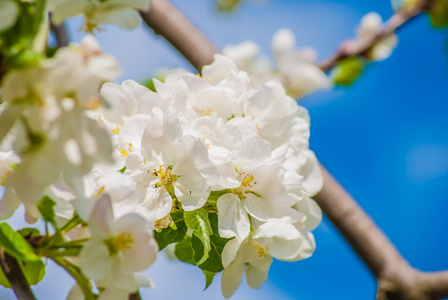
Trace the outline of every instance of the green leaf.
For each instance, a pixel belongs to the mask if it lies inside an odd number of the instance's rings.
[[[28,228],[24,228],[17,231],[20,234],[24,237],[31,237],[38,236],[40,235],[40,231],[38,229],[31,227],[26,227]]]
[[[34,285],[40,282],[43,278],[45,274],[45,266],[42,260],[40,260],[36,262],[31,262],[19,261],[20,266],[27,280],[29,285]]]
[[[28,262],[18,260],[19,265],[29,285],[34,285],[40,282],[43,278],[45,274],[45,266],[42,260],[37,261],[33,262],[28,261]],[[9,282],[4,274],[2,269],[0,267],[0,284],[8,288],[12,288]]]
[[[0,246],[4,248],[6,252],[17,259],[17,260],[29,262],[36,262],[40,261],[40,257],[36,254],[34,250],[27,242],[20,233],[14,231],[8,224],[3,222],[4,223],[0,223]]]
[[[203,263],[209,256],[209,253],[211,249],[210,242],[210,236],[213,232],[209,220],[208,215],[206,210],[202,208],[192,211],[185,211],[184,215],[186,224],[189,229],[193,230],[193,235],[199,239],[202,243],[203,248],[201,258],[197,260],[199,265]],[[194,250],[198,250],[198,248],[193,248]],[[195,259],[197,256],[195,253]]]
[[[124,173],[126,171],[126,167],[125,165],[122,169],[118,170],[119,172]]]
[[[366,64],[364,59],[357,57],[349,57],[341,60],[331,72],[331,75],[335,84],[347,86],[353,83],[361,74]]]
[[[429,11],[430,18],[433,25],[434,26],[439,28],[444,27],[448,25],[448,0],[435,0],[431,5],[431,7]]]
[[[42,215],[45,222],[50,223],[51,223],[54,227],[56,223],[55,220],[55,213],[54,211],[55,201],[48,196],[46,194],[41,200],[41,201],[37,203],[37,207],[39,211]]]
[[[172,243],[180,242],[184,239],[188,229],[186,224],[184,220],[184,214],[182,210],[178,210],[172,213],[171,212],[171,217],[177,229],[177,230],[171,227],[164,228],[159,232],[156,231],[154,234],[154,238],[155,238],[159,246],[159,250],[163,249],[167,246]]]
[[[209,220],[211,224],[213,231],[213,235],[210,236],[210,241],[211,249],[209,252],[209,257],[202,263],[198,263],[198,265],[202,270],[217,273],[223,270],[222,259],[222,252],[225,245],[230,239],[220,237],[218,229],[218,215],[212,212],[209,216]],[[195,237],[193,237],[191,243],[192,241],[192,249],[196,250],[194,258],[198,261],[196,255],[196,251],[198,254],[202,253],[200,249],[201,245]]]
[[[217,7],[219,12],[233,12],[239,5],[241,1],[242,0],[218,0],[217,3]]]
[[[191,243],[191,238],[190,236],[186,236],[184,240],[176,244],[175,249],[175,254],[177,258],[181,261],[195,265],[196,265],[196,263],[193,257],[194,253],[193,254],[193,249]]]
[[[213,281],[214,278],[216,274],[217,273],[206,271],[203,270],[203,274],[205,275],[206,280],[206,284],[204,290],[204,291],[210,286]]]
[[[146,80],[142,82],[142,85],[146,87],[152,91],[155,92],[155,86],[153,80],[154,77],[156,79],[163,83],[165,80],[168,73],[168,70],[159,70],[161,71],[157,71],[153,78]]]

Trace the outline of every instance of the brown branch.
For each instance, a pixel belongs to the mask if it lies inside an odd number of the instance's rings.
[[[137,291],[138,292],[129,295],[128,300],[142,300],[140,293]]]
[[[401,256],[396,249],[370,218],[346,191],[339,184],[322,165],[322,171],[324,178],[324,186],[320,193],[315,196],[314,198],[324,212],[340,231],[345,238],[366,264],[371,270],[376,277],[380,277],[387,267],[397,264],[403,264],[404,262]]]
[[[57,48],[65,47],[68,46],[69,42],[69,40],[66,29],[65,24],[65,23],[59,24],[61,25],[56,25],[52,22],[50,21],[50,28],[51,30],[54,34],[56,38],[57,42]],[[50,15],[50,20],[51,20],[51,16]]]
[[[378,292],[377,296],[378,300],[393,299],[407,299],[412,300],[439,299],[448,296],[448,272],[435,272],[429,273],[418,271],[409,265],[385,235],[356,202],[331,175],[325,168],[321,166],[325,184],[322,190],[314,198],[325,213],[369,268],[378,280]]]
[[[341,44],[336,52],[328,58],[318,64],[318,65],[323,71],[327,71],[333,68],[337,63],[339,61],[344,58],[356,56],[365,56],[372,47],[381,40],[394,32],[404,24],[407,23],[416,16],[425,10],[429,8],[433,1],[429,0],[421,0],[413,5],[409,5],[405,6],[399,10],[386,22],[381,30],[376,34],[357,42],[346,41]]]
[[[7,279],[14,291],[14,292],[19,300],[34,300],[36,299],[16,259],[5,252],[4,249],[0,248],[0,265]]]
[[[151,9],[147,12],[141,12],[141,16],[148,26],[157,34],[163,37],[177,49],[188,61],[200,72],[203,65],[210,64],[213,60],[213,54],[218,52],[217,48],[183,15],[179,10],[168,1],[164,0],[155,0],[151,2]]]
[[[438,299],[448,296],[448,272],[439,272],[427,273],[416,270],[409,265],[385,235],[355,201],[330,174],[322,167],[324,179],[324,187],[315,199],[324,212],[339,230],[357,253],[378,279],[378,292],[377,296],[378,300],[393,299],[415,300]],[[148,25],[165,38],[200,71],[202,66],[212,61],[217,49],[197,30],[185,32],[185,29],[194,26],[175,8],[173,16],[169,16],[172,6],[165,0],[153,0],[151,13],[143,14]],[[400,11],[389,20],[381,34],[376,37],[378,39],[388,35],[401,25],[423,10],[429,1],[421,1],[417,6]],[[372,40],[370,44],[366,44],[355,52],[338,54],[338,58],[333,58],[327,62],[325,68],[331,68],[334,63],[344,55],[358,55],[366,51],[376,40]]]

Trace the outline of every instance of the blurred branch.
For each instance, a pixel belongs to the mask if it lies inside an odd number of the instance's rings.
[[[407,263],[391,242],[356,202],[330,174],[323,166],[324,186],[321,192],[314,197],[324,212],[339,230],[357,253],[378,279],[378,292],[377,296],[378,300],[392,299],[420,300],[439,299],[448,296],[448,272],[439,272],[427,273],[416,270]],[[213,44],[202,35],[190,22],[187,18],[165,0],[153,0],[150,13],[143,13],[146,22],[154,31],[167,39],[181,53],[182,53],[199,72],[203,65],[209,63],[213,60],[213,56],[217,51]],[[389,20],[379,35],[369,43],[350,53],[342,52],[338,55],[339,59],[328,60],[326,68],[330,68],[344,55],[358,55],[366,51],[375,41],[389,34],[405,22],[423,10],[430,1],[420,1],[413,9],[406,8],[400,11]],[[194,31],[185,30],[194,27]],[[169,16],[171,10],[174,14]]]
[[[0,265],[7,279],[14,291],[14,292],[19,300],[34,300],[36,299],[16,259],[5,252],[4,249],[0,248]]]
[[[437,299],[448,297],[448,272],[422,272],[411,267],[405,260],[386,236],[356,202],[322,165],[321,167],[324,178],[324,187],[314,198],[325,213],[372,272],[378,280],[378,290],[377,299],[381,300],[390,299],[422,300]]]
[[[412,5],[406,5],[400,9],[385,23],[383,28],[376,34],[359,42],[354,43],[350,41],[346,41],[342,43],[334,54],[317,65],[324,71],[328,71],[334,67],[340,60],[348,57],[359,56],[364,56],[368,51],[373,46],[382,39],[395,32],[400,27],[430,7],[434,0],[421,0]]]
[[[148,26],[157,34],[162,36],[178,50],[196,69],[200,72],[203,65],[210,64],[213,60],[213,54],[218,52],[217,48],[174,6],[168,0],[152,0],[149,12],[141,12],[141,16]]]
[[[137,291],[138,292],[129,295],[128,300],[142,300],[140,293]]]
[[[62,23],[59,25],[55,25],[51,20],[51,15],[50,18],[50,28],[51,30],[54,34],[56,38],[57,42],[57,48],[65,47],[68,46],[69,42],[69,40],[66,29],[65,24],[66,23]]]

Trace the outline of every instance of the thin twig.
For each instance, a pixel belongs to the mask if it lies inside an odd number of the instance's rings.
[[[34,300],[36,299],[16,259],[5,252],[4,249],[0,248],[0,265],[7,279],[14,291],[14,292],[19,300]]]
[[[54,34],[56,38],[57,42],[57,48],[65,47],[68,46],[69,42],[68,34],[67,33],[65,23],[61,23],[60,25],[56,25],[52,22],[50,21],[50,28],[51,30]],[[50,16],[50,20],[51,20],[51,14]]]
[[[136,293],[130,294],[128,300],[142,300],[140,293],[137,291]]]
[[[387,21],[379,32],[358,42],[351,43],[346,41],[341,44],[336,52],[328,58],[317,65],[324,71],[327,71],[333,68],[337,63],[339,61],[344,58],[356,56],[363,56],[377,43],[384,38],[393,33],[404,24],[407,23],[416,16],[425,10],[434,2],[430,0],[421,0],[413,5],[409,5],[405,6],[399,10]]]
[[[168,1],[164,0],[152,0],[149,12],[141,12],[141,16],[148,26],[157,34],[162,36],[170,43],[200,72],[203,65],[210,64],[213,60],[213,54],[218,52],[217,48],[183,15],[179,10]],[[179,27],[180,23],[183,26]]]
[[[391,242],[356,202],[330,174],[323,166],[324,186],[322,191],[314,197],[324,212],[335,225],[378,279],[378,299],[397,299],[414,300],[439,299],[448,296],[448,272],[437,272],[427,273],[416,270],[407,263]],[[196,30],[186,32],[185,29],[194,26],[176,9],[173,16],[169,16],[172,7],[167,0],[153,0],[151,14],[143,14],[146,22],[157,33],[164,37],[200,71],[201,67],[213,60],[213,56],[216,52],[214,45]],[[368,43],[366,43],[349,53],[342,50],[332,58],[320,65],[324,69],[330,69],[340,58],[352,55],[360,55],[369,49],[375,42],[389,34],[419,13],[429,5],[432,1],[426,0],[420,2],[412,8],[406,8],[398,12],[388,21],[383,30]]]

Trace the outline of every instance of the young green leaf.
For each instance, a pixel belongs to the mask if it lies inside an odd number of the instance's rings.
[[[361,74],[365,66],[365,60],[359,57],[351,57],[343,59],[337,65],[331,72],[331,76],[335,84],[347,86],[353,83]]]
[[[176,244],[175,249],[175,254],[177,258],[181,261],[195,265],[197,264],[193,258],[194,252],[193,254],[193,249],[191,243],[191,237],[187,236],[186,236],[184,240]]]
[[[196,252],[194,258],[197,259],[197,264],[200,265],[209,257],[209,253],[211,249],[210,242],[210,236],[213,232],[209,220],[208,215],[206,210],[202,208],[192,211],[185,211],[184,215],[186,224],[189,229],[193,230],[193,235],[201,241],[203,246],[202,253],[200,259],[197,257]],[[200,250],[197,246],[194,250]]]
[[[41,200],[41,201],[37,203],[37,207],[39,211],[42,215],[45,222],[50,223],[54,226],[56,225],[54,207],[56,203],[49,196],[45,195]]]
[[[230,239],[220,237],[218,229],[218,218],[217,214],[211,213],[209,216],[209,220],[214,234],[210,236],[210,241],[211,249],[209,252],[209,257],[202,263],[197,265],[204,271],[207,271],[217,273],[223,270],[222,259],[222,252],[225,245]],[[197,262],[198,260],[197,254],[200,258],[201,253],[203,253],[203,249],[198,239],[193,236],[191,240],[192,246],[194,250],[194,257]]]
[[[28,261],[28,262],[18,260],[18,262],[21,269],[29,285],[34,285],[40,282],[43,278],[45,274],[45,265],[41,260],[33,262]],[[4,274],[2,269],[0,267],[0,285],[4,286],[8,288],[12,288],[9,282]]]
[[[40,235],[40,231],[36,228],[31,227],[27,227],[16,231],[24,237],[33,237],[38,236]]]
[[[204,291],[210,286],[213,281],[214,278],[216,274],[217,273],[206,271],[203,270],[203,274],[205,275],[206,280],[206,284],[204,290]]]
[[[15,258],[20,261],[31,262],[40,262],[40,257],[36,254],[34,250],[22,236],[20,233],[14,231],[8,224],[3,222],[4,223],[0,223],[0,246],[3,247],[6,252]]]
[[[159,232],[156,231],[154,234],[154,238],[155,238],[159,246],[159,250],[163,249],[170,244],[182,241],[184,239],[188,228],[184,220],[184,214],[182,210],[178,210],[170,214],[173,221],[176,226],[177,230],[173,229],[172,227],[168,227],[163,229]]]
[[[448,25],[448,0],[436,0],[435,2],[434,0],[429,11],[429,13],[433,26],[440,28]]]

